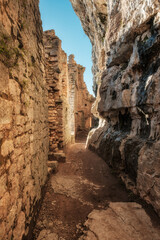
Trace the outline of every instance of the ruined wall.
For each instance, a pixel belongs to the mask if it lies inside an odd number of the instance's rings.
[[[22,236],[28,234],[30,222],[34,214],[35,207],[41,197],[41,189],[46,180],[47,171],[46,164],[48,152],[48,128],[47,115],[48,111],[47,107],[47,93],[45,85],[44,74],[43,54],[42,31],[38,4],[38,0],[34,1],[29,0],[25,1],[15,0],[10,1],[0,1],[0,240],[21,240]]]
[[[69,73],[70,93],[71,93],[70,98],[70,103],[72,107],[72,117],[74,114],[73,124],[73,128],[75,137],[80,133],[88,133],[88,132],[92,126],[92,119],[91,108],[93,103],[95,99],[88,91],[86,85],[84,81],[84,74],[85,68],[82,66],[76,63],[74,59],[74,55],[70,55],[69,58],[68,69]]]
[[[75,140],[75,134],[76,136],[75,129],[75,108],[76,102],[75,104],[76,98],[75,99],[76,93],[76,79],[78,79],[78,70],[77,65],[74,59],[74,55],[70,55],[69,58],[68,67],[68,71],[69,87],[69,91],[70,95],[69,96],[70,112],[70,118],[71,130],[71,134],[72,142],[76,141]]]
[[[76,96],[77,100],[76,109],[75,108],[76,116],[76,135],[78,135],[78,132],[87,132],[87,134],[92,126],[92,118],[91,109],[92,105],[95,100],[95,99],[88,91],[86,85],[84,81],[84,73],[85,69],[83,66],[79,65],[78,66],[78,78],[76,82],[76,86],[77,92]]]
[[[48,96],[49,119],[49,143],[50,153],[51,157],[57,152],[64,149],[66,145],[70,143],[75,141],[76,134],[79,129],[89,131],[90,127],[91,117],[91,108],[94,98],[90,95],[84,82],[83,76],[85,69],[83,66],[77,64],[74,59],[74,55],[70,55],[67,63],[67,54],[62,50],[61,44],[61,40],[56,36],[54,30],[44,31],[45,62],[46,74],[46,80],[48,88],[49,98]]]
[[[62,52],[62,63],[61,67],[62,71],[62,90],[63,108],[63,135],[64,133],[63,145],[66,146],[71,143],[71,131],[70,114],[70,109],[69,98],[70,94],[69,89],[68,69],[67,55],[63,50]]]
[[[133,1],[119,0],[115,1],[111,0],[97,0],[93,1],[85,0],[70,0],[73,6],[82,23],[83,28],[93,44],[93,58],[94,88],[97,94],[97,98],[93,113],[100,118],[100,126],[89,134],[88,146],[102,156],[107,163],[119,171],[127,186],[136,192],[148,202],[152,204],[160,216],[160,184],[159,180],[160,172],[160,88],[159,80],[160,76],[160,3],[158,0],[151,0],[143,1],[137,0]]]
[[[61,45],[61,41],[55,34],[54,30],[44,32],[44,36],[45,58],[46,80],[48,88],[48,97],[49,119],[49,146],[50,154],[53,152],[57,152],[58,150],[62,150],[65,145],[71,141],[70,126],[68,119],[70,111],[68,101],[68,72],[67,57],[66,53],[62,50]]]

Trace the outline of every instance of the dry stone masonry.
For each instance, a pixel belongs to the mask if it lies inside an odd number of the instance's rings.
[[[0,1],[0,240],[20,240],[25,236],[29,234],[29,226],[34,216],[35,210],[41,198],[41,190],[46,180],[47,172],[48,138],[48,119],[47,96],[47,89],[45,85],[44,72],[44,66],[42,29],[38,5],[38,0],[33,1],[29,0],[25,1],[11,0],[13,1]]]
[[[50,152],[49,154],[51,158],[57,156],[57,152],[64,150],[67,145],[75,141],[75,138],[79,131],[84,131],[88,132],[92,125],[91,107],[94,101],[93,96],[89,94],[89,93],[84,82],[83,75],[85,68],[74,61],[74,55],[69,55],[69,60],[67,63],[67,57],[66,53],[62,49],[61,44],[61,40],[56,36],[54,30],[44,32],[44,40],[46,65],[46,81],[48,86],[48,90],[49,124],[49,148]]]
[[[75,11],[81,20],[84,30],[91,40],[93,47],[93,61],[94,87],[97,98],[94,108],[94,114],[100,118],[99,127],[90,132],[88,142],[88,147],[96,152],[105,159],[106,162],[120,173],[126,185],[152,205],[160,216],[160,115],[160,86],[159,82],[160,78],[160,0],[149,0],[145,1],[137,0],[133,1],[125,0],[95,0],[91,1],[87,0],[70,0]]]
[[[59,38],[55,35],[54,31],[46,31],[44,34],[44,40],[46,65],[46,80],[48,87],[48,92],[49,124],[49,146],[50,154],[53,152],[57,152],[58,150],[62,150],[64,145],[71,142],[70,127],[68,123],[69,113],[70,109],[68,103],[68,77],[67,60],[67,56],[64,52],[61,47],[61,42]]]
[[[92,126],[92,119],[91,108],[94,101],[95,100],[93,96],[88,92],[83,76],[85,69],[84,67],[76,63],[74,59],[74,55],[70,55],[69,58],[68,67],[69,83],[69,87],[70,97],[69,101],[71,108],[71,133],[74,138],[78,136],[79,134],[89,132],[89,131]]]

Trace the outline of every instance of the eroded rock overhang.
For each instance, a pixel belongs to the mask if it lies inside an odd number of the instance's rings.
[[[152,204],[160,215],[160,195],[159,191],[160,161],[160,89],[159,81],[160,75],[160,3],[158,0],[139,1],[127,1],[121,0],[117,1],[107,0],[92,1],[84,0],[71,0],[74,9],[81,21],[85,32],[89,37],[93,46],[92,56],[93,60],[94,88],[97,95],[97,100],[94,108],[94,112],[100,119],[100,123],[99,128],[95,129],[89,134],[88,147],[95,151],[104,158],[106,162],[120,173],[127,186],[137,193],[148,202]]]

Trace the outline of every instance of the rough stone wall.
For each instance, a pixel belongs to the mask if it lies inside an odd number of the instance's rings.
[[[69,95],[70,95],[69,88],[68,70],[67,54],[63,51],[62,52],[62,63],[61,67],[62,71],[62,90],[63,108],[63,132],[64,136],[63,141],[63,145],[66,146],[71,143],[71,131],[70,116],[70,112]]]
[[[34,215],[35,207],[41,197],[41,189],[46,180],[47,172],[46,164],[48,152],[48,144],[47,97],[47,90],[45,86],[43,56],[42,30],[38,5],[38,0],[32,1],[31,0],[23,1],[18,0],[6,1],[1,0],[0,3],[0,92],[0,240],[21,240],[23,236],[28,235],[29,229],[29,225]]]
[[[98,128],[89,133],[88,146],[99,153],[105,160],[110,165],[119,171],[127,186],[136,192],[148,202],[152,204],[160,216],[160,183],[159,179],[160,173],[160,88],[159,80],[160,76],[160,4],[159,0],[149,0],[145,1],[137,0],[133,1],[119,0],[95,0],[91,1],[87,0],[71,0],[73,7],[80,18],[84,29],[93,44],[93,66],[95,91],[97,92],[97,98],[94,110],[95,116],[99,115],[100,123]]]
[[[95,100],[95,99],[88,91],[86,85],[84,81],[84,76],[83,76],[85,69],[83,66],[79,65],[78,66],[78,78],[76,82],[77,93],[76,96],[77,100],[76,109],[76,135],[78,135],[78,132],[87,132],[87,134],[92,126],[92,118],[91,109],[92,105]]]
[[[61,41],[55,34],[54,30],[50,30],[45,32],[44,33],[45,60],[46,80],[48,88],[48,92],[49,124],[49,147],[50,153],[63,149],[64,143],[64,126],[67,126],[67,122],[67,117],[63,116],[64,112],[63,111],[65,108],[64,104],[66,104],[67,92],[67,70],[66,66],[67,62],[67,56],[63,51],[61,47]]]
[[[80,133],[84,133],[87,132],[87,134],[92,126],[92,119],[91,108],[93,103],[95,99],[88,91],[86,85],[84,81],[84,74],[85,68],[82,66],[76,63],[74,59],[74,55],[70,55],[69,58],[69,65],[68,63],[69,74],[70,90],[71,94],[70,99],[70,103],[72,107],[72,115],[74,115],[73,126],[74,133],[75,137]]]
[[[70,111],[70,116],[71,130],[71,134],[72,142],[76,141],[75,140],[76,133],[75,132],[75,113],[76,107],[75,109],[76,103],[76,99],[75,97],[77,93],[76,92],[76,79],[78,79],[78,70],[77,65],[74,59],[74,55],[70,55],[69,57],[68,68],[69,87],[69,91],[70,93],[69,97]]]
[[[78,130],[79,129],[88,131],[90,129],[91,109],[92,104],[95,99],[89,94],[84,82],[83,75],[85,68],[77,64],[74,59],[74,55],[69,55],[69,60],[67,63],[67,57],[66,53],[62,49],[61,44],[61,40],[56,36],[54,30],[51,30],[44,32],[44,39],[45,53],[46,65],[45,63],[46,71],[46,80],[48,87],[49,99],[48,97],[49,117],[49,128],[50,154],[58,152],[59,150],[63,150],[67,144],[75,141],[75,137]]]

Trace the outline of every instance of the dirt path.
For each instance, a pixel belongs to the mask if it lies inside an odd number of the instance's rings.
[[[68,149],[66,163],[60,163],[56,174],[52,175],[47,185],[46,193],[43,202],[42,207],[40,211],[39,216],[34,233],[34,239],[42,240],[77,240],[81,236],[85,229],[83,225],[87,218],[88,214],[92,212],[93,209],[100,210],[107,210],[110,202],[114,203],[115,202],[131,202],[133,195],[126,191],[121,181],[112,174],[111,170],[102,159],[90,151],[85,149],[85,145],[82,141],[78,143],[74,144]],[[152,219],[152,223],[156,226],[159,220],[155,213],[149,208],[148,209]],[[92,239],[92,237],[85,239]]]

